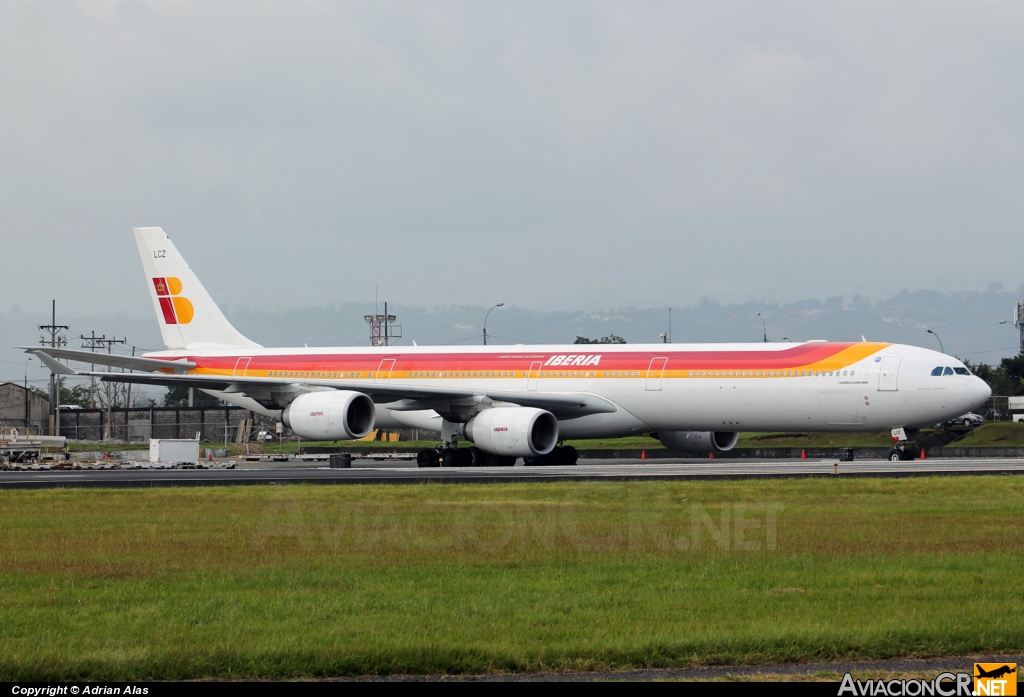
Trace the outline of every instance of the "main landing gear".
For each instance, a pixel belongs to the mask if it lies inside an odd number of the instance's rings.
[[[576,465],[578,458],[578,454],[575,448],[571,446],[558,446],[553,449],[551,453],[541,456],[524,458],[524,464],[528,466],[572,466]]]
[[[417,455],[417,463],[419,467],[509,467],[515,465],[517,458],[488,453],[476,447],[460,448],[448,444],[435,449],[423,449]],[[561,446],[553,449],[552,453],[542,456],[524,458],[524,464],[528,466],[572,466],[577,463],[578,453],[572,446]]]
[[[514,466],[516,458],[508,456],[502,456],[485,452],[476,447],[466,448],[456,448],[453,441],[453,445],[434,449],[423,449],[417,455],[417,463],[419,467],[497,467]]]

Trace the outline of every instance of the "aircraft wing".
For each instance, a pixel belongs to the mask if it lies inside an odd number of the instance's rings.
[[[104,381],[152,384],[166,386],[185,386],[253,396],[272,388],[313,388],[357,391],[368,395],[376,403],[390,403],[406,400],[399,410],[432,409],[455,402],[482,401],[503,402],[549,410],[559,419],[573,418],[598,413],[612,413],[618,410],[615,404],[601,397],[588,393],[516,391],[473,388],[409,385],[392,382],[387,383],[327,381],[222,376],[129,373],[83,372],[78,375],[97,377]]]

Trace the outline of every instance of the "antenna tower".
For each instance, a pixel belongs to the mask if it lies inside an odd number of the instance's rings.
[[[387,307],[387,301],[384,304],[385,313],[381,314],[364,315],[364,319],[370,326],[370,340],[371,346],[388,346],[392,340],[397,340],[402,338],[402,330],[401,325],[394,324],[397,318],[396,315],[388,314]]]

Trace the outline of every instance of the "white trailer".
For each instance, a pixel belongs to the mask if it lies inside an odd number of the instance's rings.
[[[169,465],[186,464],[197,465],[199,458],[199,441],[192,439],[150,439],[150,464]]]

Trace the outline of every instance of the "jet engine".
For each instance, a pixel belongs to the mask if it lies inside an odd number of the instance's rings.
[[[299,436],[313,440],[338,440],[357,439],[367,435],[373,428],[375,420],[375,409],[372,400],[364,394],[353,391],[323,391],[303,394],[294,399],[281,413],[281,421]]]
[[[464,435],[483,451],[499,455],[515,457],[534,457],[548,454],[554,449],[558,439],[558,423],[553,414],[544,410],[526,407],[488,408],[464,425]]]
[[[657,437],[666,448],[672,451],[708,455],[706,454],[729,451],[738,443],[739,432],[702,432],[680,431],[669,431],[667,432],[657,432]]]

